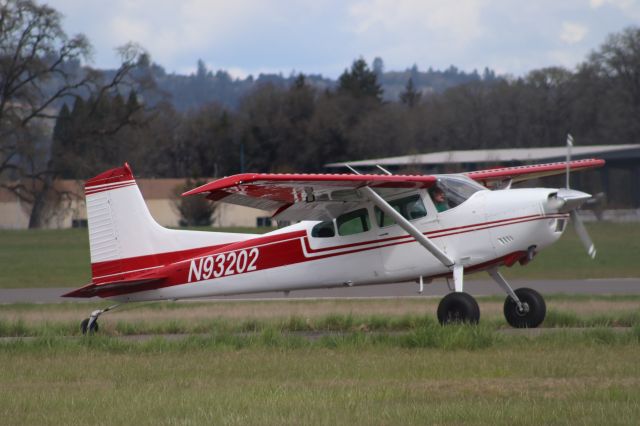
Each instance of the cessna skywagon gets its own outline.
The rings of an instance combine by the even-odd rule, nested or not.
[[[276,220],[298,222],[263,235],[177,230],[160,227],[151,216],[128,165],[107,171],[87,181],[85,187],[91,258],[92,282],[63,296],[68,297],[100,297],[117,301],[116,305],[94,312],[80,324],[84,334],[98,331],[98,316],[122,304],[129,302],[205,298],[210,296],[366,285],[415,281],[422,285],[436,278],[445,278],[451,291],[439,304],[437,314],[440,323],[462,322],[477,323],[481,314],[476,300],[464,290],[464,274],[485,271],[507,294],[503,313],[513,327],[537,327],[544,320],[546,309],[543,297],[536,290],[525,288],[513,289],[500,273],[499,268],[530,262],[539,251],[558,240],[571,219],[590,256],[595,257],[595,249],[576,211],[591,195],[572,189],[527,188],[515,189],[510,185],[525,180],[566,173],[585,170],[603,166],[604,160],[590,159],[442,175],[393,175],[381,168],[383,174],[296,174],[241,174],[219,179],[189,191],[182,195],[206,194],[207,199],[268,210]]]

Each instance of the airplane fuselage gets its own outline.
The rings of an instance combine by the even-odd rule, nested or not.
[[[131,292],[104,296],[120,301],[133,301],[192,298],[249,293],[388,283],[449,276],[452,272],[395,223],[383,227],[377,220],[373,204],[367,203],[360,207],[367,210],[369,225],[367,230],[349,235],[313,236],[313,230],[319,221],[305,221],[259,236],[246,236],[237,242],[200,247],[195,255],[161,266],[168,275],[161,285],[145,290],[143,286]],[[461,204],[443,212],[437,211],[426,190],[413,191],[409,194],[418,193],[424,202],[427,214],[412,221],[413,225],[436,244],[442,250],[465,267],[465,272],[472,272],[528,260],[532,254],[555,242],[563,233],[569,214],[551,212],[544,206],[554,189],[538,189],[479,190]]]

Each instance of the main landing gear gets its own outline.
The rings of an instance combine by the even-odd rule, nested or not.
[[[504,317],[513,328],[534,328],[539,326],[544,320],[546,313],[546,305],[544,299],[537,291],[527,288],[521,288],[514,291],[499,272],[497,268],[489,269],[489,274],[494,280],[508,295],[504,304]],[[470,294],[463,292],[460,284],[454,292],[450,293],[442,299],[438,307],[437,314],[439,322],[443,325],[455,323],[461,323],[478,324],[480,313],[477,302]]]
[[[438,319],[441,324],[465,323],[476,324],[479,322],[480,312],[477,302],[474,297],[467,293],[463,292],[452,292],[445,296],[441,301],[438,307],[437,314]]]
[[[104,313],[114,309],[122,304],[116,304],[101,310],[96,310],[91,313],[89,318],[85,318],[80,325],[81,331],[83,335],[96,333],[100,329],[97,321],[100,315]]]

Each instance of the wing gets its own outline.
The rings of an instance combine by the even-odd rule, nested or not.
[[[464,174],[489,188],[496,188],[508,186],[513,183],[544,177],[556,175],[565,174],[567,169],[567,162],[552,163],[502,168],[477,171],[468,172]],[[605,161],[600,159],[573,160],[568,163],[571,171],[581,171],[604,166]]]
[[[274,217],[281,220],[330,220],[367,200],[358,189],[364,186],[370,186],[386,196],[396,193],[418,188],[427,188],[436,183],[436,177],[429,175],[366,175],[344,174],[239,174],[214,181],[184,193],[183,196],[205,193],[209,199],[271,211]]]

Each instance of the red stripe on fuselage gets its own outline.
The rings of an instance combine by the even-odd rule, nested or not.
[[[257,271],[309,261],[350,254],[376,249],[414,242],[413,238],[409,236],[394,237],[382,240],[373,240],[361,243],[350,244],[315,250],[317,252],[350,248],[354,250],[345,250],[335,253],[328,253],[310,257],[304,255],[302,244],[307,252],[314,252],[311,248],[305,230],[292,232],[263,237],[217,246],[193,249],[196,253],[189,255],[185,251],[165,253],[161,254],[165,265],[175,264],[170,277],[162,282],[136,285],[135,288],[120,289],[102,293],[100,296],[105,297],[163,288],[187,283],[187,277],[190,262],[199,258],[254,248],[260,248],[260,255],[257,262]],[[530,215],[521,217],[450,228],[443,230],[429,232],[427,235],[438,234],[433,236],[433,239],[454,235],[525,222],[560,217],[565,217],[568,215]],[[137,265],[137,269],[142,269],[145,261],[149,262],[152,255],[138,258],[123,259]],[[136,259],[143,259],[144,261],[136,263]],[[368,243],[369,247],[359,247]],[[452,230],[458,231],[445,233]]]
[[[121,276],[129,273],[151,268],[165,266],[185,260],[197,259],[197,258],[222,252],[221,248],[225,248],[224,252],[238,250],[264,244],[269,244],[291,238],[300,237],[305,235],[304,231],[291,232],[269,236],[258,236],[247,240],[171,252],[160,253],[94,263],[92,265],[92,274],[94,283],[105,282],[110,282],[121,278]]]

